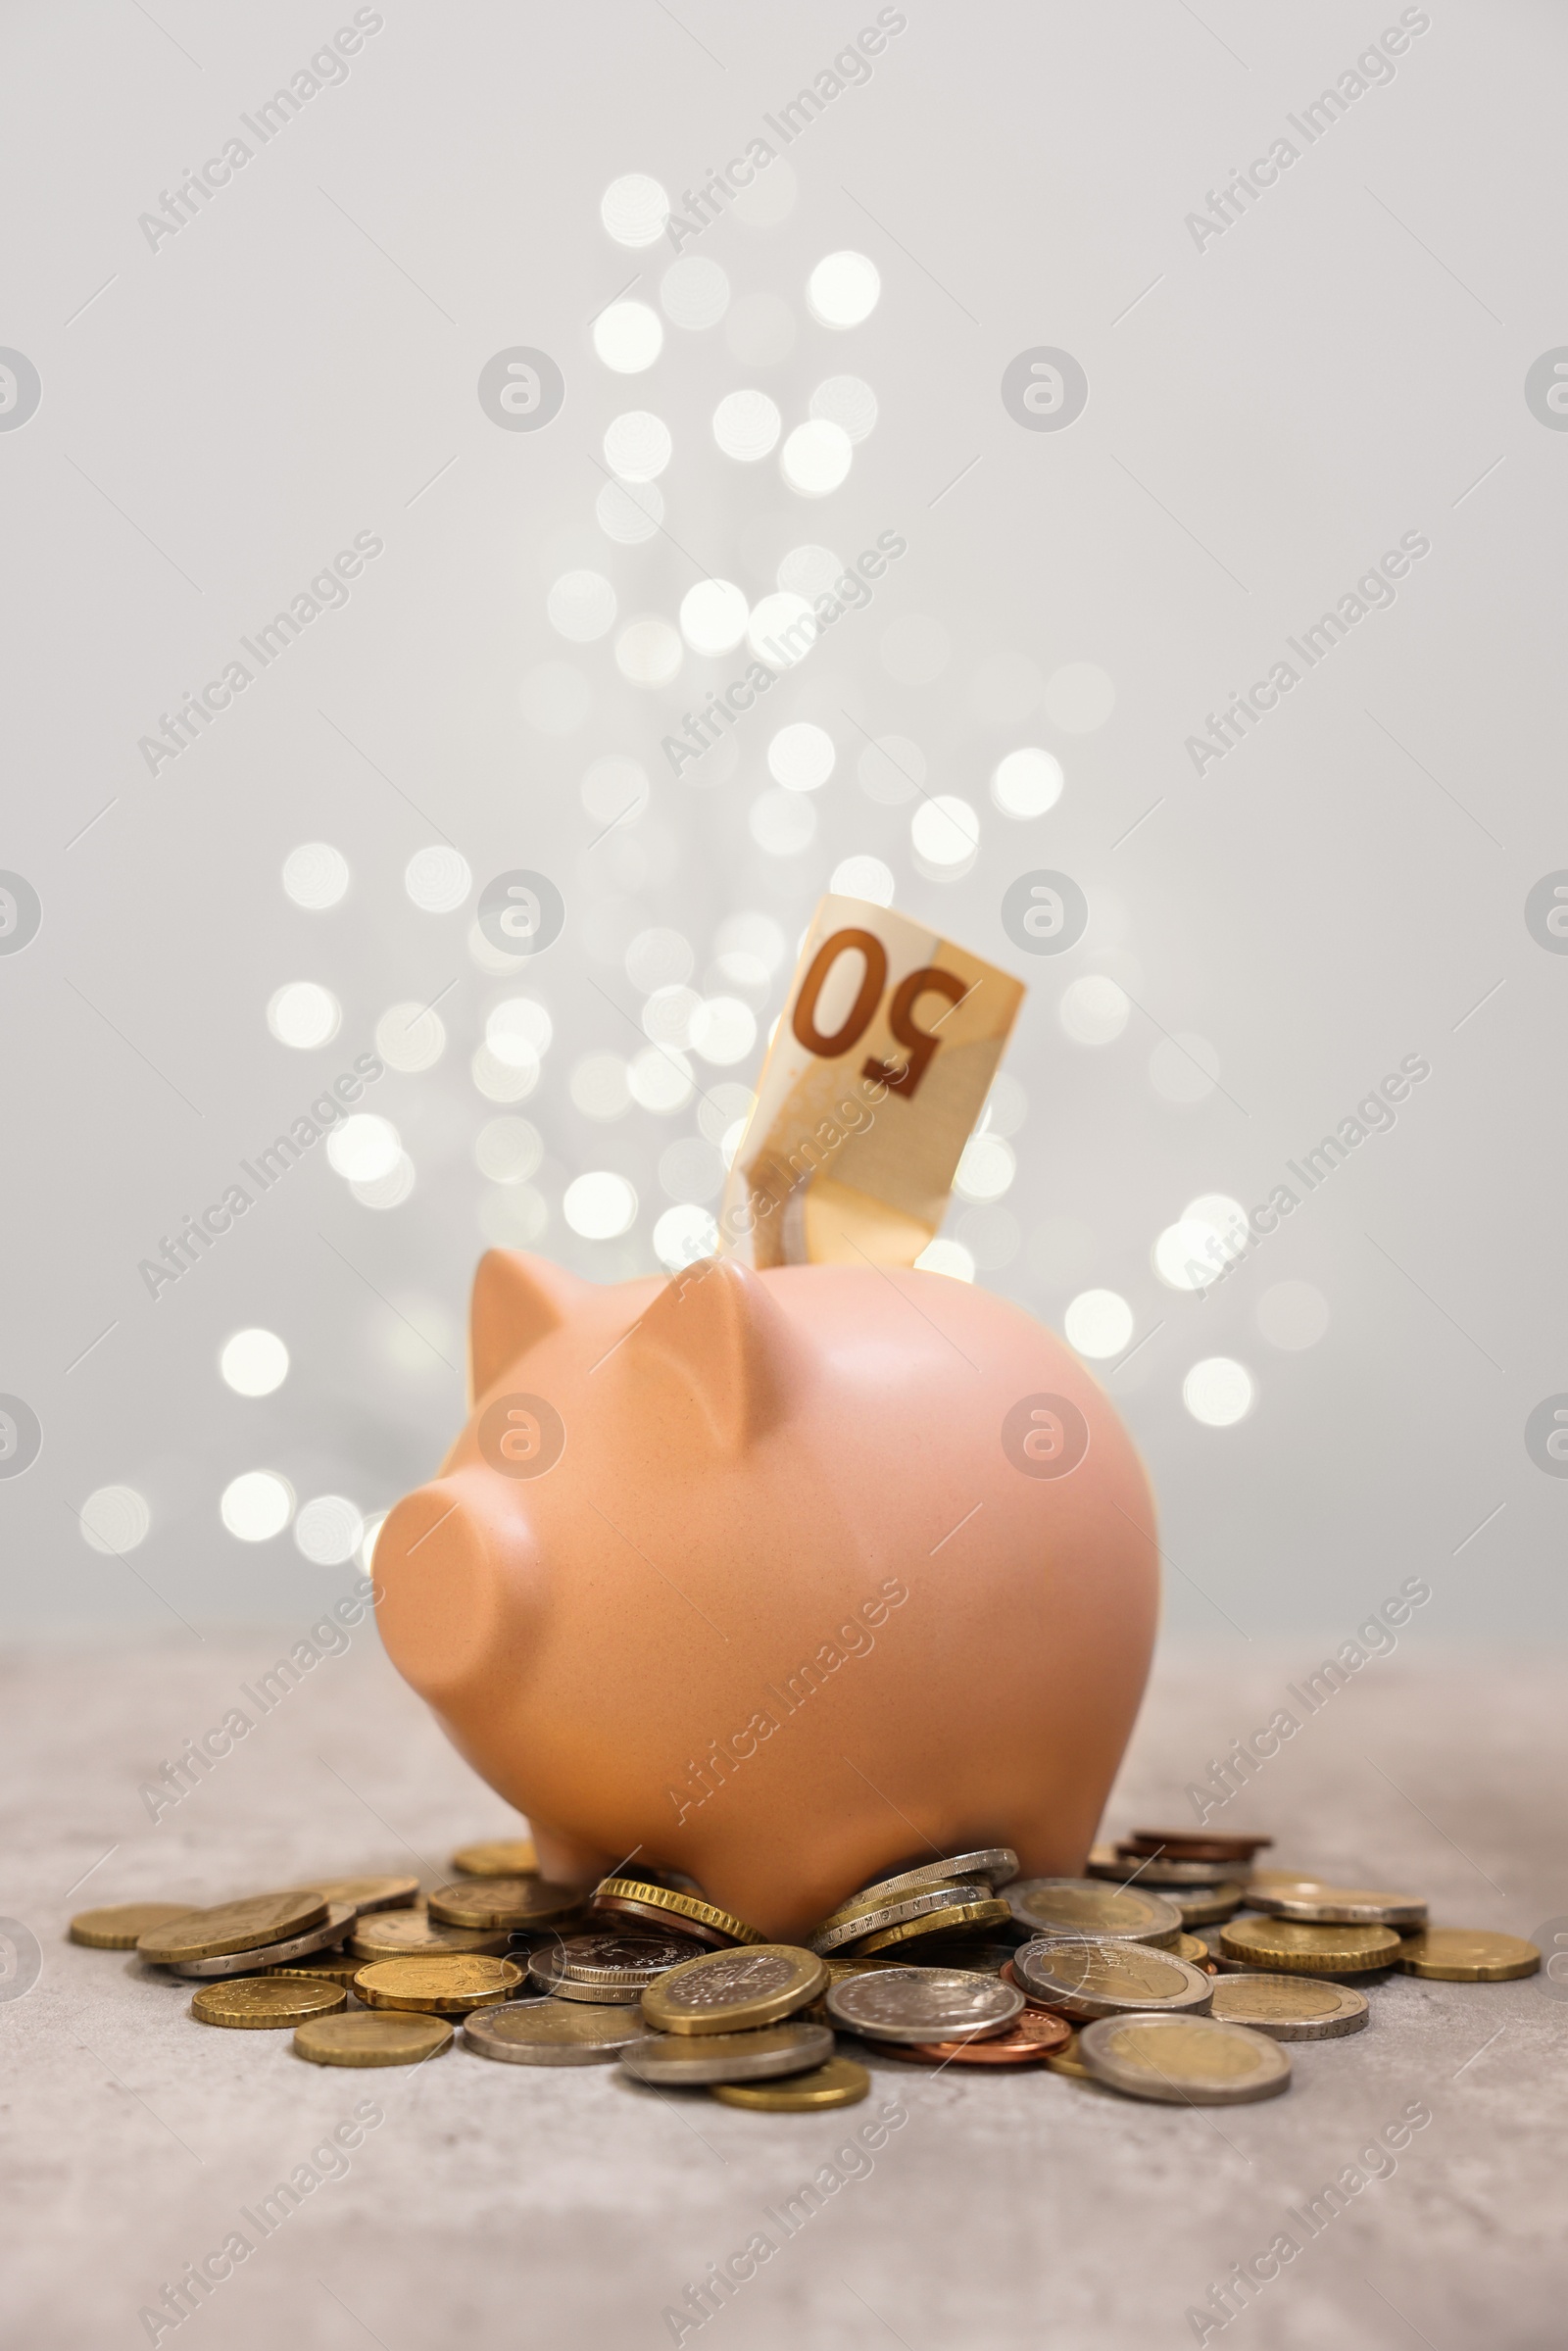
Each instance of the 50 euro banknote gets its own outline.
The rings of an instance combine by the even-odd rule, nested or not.
[[[934,1237],[945,1213],[958,1160],[983,1105],[1025,990],[1019,981],[922,925],[887,907],[830,894],[817,907],[759,1084],[756,1104],[730,1170],[720,1215],[721,1246],[758,1268],[812,1261],[910,1266]]]

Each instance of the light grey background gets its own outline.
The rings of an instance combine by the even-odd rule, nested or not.
[[[608,2077],[537,2076],[459,2054],[414,2078],[315,2075],[275,2036],[190,2029],[123,1957],[63,1939],[88,1900],[215,1897],[316,1871],[418,1867],[427,1883],[458,1838],[510,1826],[391,1671],[369,1628],[156,1825],[137,1791],[349,1587],[286,1535],[251,1548],[224,1532],[217,1499],[229,1478],[266,1466],[370,1512],[429,1472],[461,1417],[465,1292],[484,1235],[530,1205],[485,1180],[473,1145],[497,1106],[469,1075],[490,1008],[525,993],[556,1026],[537,1092],[541,1248],[605,1280],[652,1270],[665,1150],[700,1133],[695,1110],[600,1126],[572,1105],[584,1056],[637,1050],[640,1005],[621,959],[649,926],[679,931],[703,985],[726,918],[768,912],[794,941],[835,865],[873,854],[888,863],[899,906],[1019,973],[1031,990],[1005,1067],[1028,1096],[1008,1214],[1016,1252],[981,1274],[1056,1324],[1085,1287],[1129,1301],[1137,1352],[1105,1375],[1150,1461],[1163,1511],[1168,1641],[1113,1802],[1114,1828],[1179,1801],[1178,1791],[1410,1574],[1433,1598],[1235,1807],[1279,1836],[1276,1857],[1355,1882],[1410,1882],[1439,1917],[1524,1934],[1562,1922],[1568,1891],[1549,1857],[1562,1771],[1550,1659],[1521,1659],[1558,1634],[1563,1482],[1543,1476],[1524,1445],[1529,1413],[1561,1389],[1561,1004],[1568,963],[1528,934],[1524,903],[1542,876],[1568,865],[1549,665],[1559,637],[1567,439],[1527,408],[1524,380],[1565,341],[1559,14],[1541,6],[1435,6],[1391,83],[1367,91],[1253,211],[1200,253],[1185,220],[1400,12],[1140,0],[1134,5],[912,6],[866,86],[847,90],[790,149],[794,210],[770,230],[726,220],[688,248],[792,313],[791,355],[766,369],[674,326],[647,374],[611,375],[593,356],[589,320],[636,274],[655,303],[670,256],[606,235],[600,199],[629,171],[656,174],[678,197],[839,53],[876,9],[388,4],[344,85],[324,91],[156,254],[136,224],[353,12],[159,0],[8,9],[0,32],[0,346],[24,353],[42,381],[39,412],[0,443],[7,657],[0,861],[36,889],[43,924],[21,954],[1,956],[0,1391],[27,1400],[44,1448],[25,1475],[0,1481],[1,1622],[73,1635],[73,1655],[7,1662],[14,1807],[1,1907],[36,1935],[42,1973],[4,2006],[13,2297],[32,2340],[142,2341],[135,2312],[354,2105],[384,2086],[388,2125],[205,2312],[200,2337],[247,2351],[282,2332],[303,2345],[668,2340],[661,2309],[844,2139],[835,2118],[769,2121],[688,2102],[665,2112]],[[1378,1987],[1372,2029],[1299,2052],[1292,2095],[1205,2119],[1108,2099],[1052,2077],[898,2084],[928,2103],[852,2196],[724,2315],[720,2338],[1119,2346],[1193,2339],[1185,2312],[1415,2097],[1435,2116],[1396,2174],[1336,2223],[1248,2322],[1248,2340],[1313,2351],[1348,2341],[1535,2351],[1560,2309],[1560,2006],[1544,1982]],[[590,566],[613,582],[622,616],[672,615],[705,568],[757,597],[805,541],[852,556],[886,528],[909,553],[755,715],[714,781],[672,779],[658,742],[737,659],[691,658],[667,696],[619,678],[612,638],[564,644],[546,612],[551,583]],[[418,1075],[387,1074],[364,1105],[393,1119],[417,1173],[403,1206],[363,1206],[320,1147],[156,1302],[136,1275],[180,1214],[216,1198],[359,1052],[390,1005],[438,998],[446,1051]],[[1375,1136],[1219,1289],[1199,1299],[1155,1278],[1150,1249],[1195,1196],[1264,1198],[1407,1053],[1433,1074]],[[820,504],[795,499],[771,463],[739,467],[714,448],[708,419],[724,393],[755,382],[805,416],[813,386],[853,372],[875,388],[880,418]],[[194,748],[149,776],[136,743],[362,529],[386,552]],[[1236,750],[1199,778],[1184,749],[1404,531],[1432,541],[1390,609],[1364,622]],[[857,779],[858,725],[916,743],[928,778],[979,811],[979,856],[961,880],[935,882],[914,865],[907,808],[869,799]],[[671,539],[612,544],[594,519],[606,425],[647,408],[675,437],[664,489]],[[475,963],[473,899],[517,865],[555,876],[568,925],[538,966],[509,981]],[[810,848],[779,859],[756,846],[767,735],[810,716],[835,733]],[[563,413],[538,433],[502,432],[478,402],[480,371],[517,344],[554,355],[566,377]],[[1086,369],[1085,414],[1063,432],[1024,432],[1001,398],[1003,371],[1024,351],[1070,351]],[[1042,866],[1086,892],[1085,938],[1059,959],[1024,957],[999,909]],[[870,255],[883,296],[869,320],[835,334],[810,320],[805,285],[822,256]],[[625,1242],[587,1244],[568,1230],[561,1195],[574,1177],[609,1168],[634,1183],[640,1211]],[[1063,1034],[1057,1004],[1072,980],[1114,975],[1139,999],[1126,1033],[1096,1051]],[[579,783],[595,759],[640,760],[654,783],[647,812],[597,844]],[[1056,808],[1026,825],[995,809],[996,760],[1036,742],[1061,758]],[[342,1005],[336,1041],[300,1053],[270,1034],[266,1007],[280,986],[312,980]],[[148,1539],[123,1560],[91,1549],[74,1515],[96,1490],[125,1484],[146,1497]],[[1191,1366],[1215,1353],[1256,1383],[1250,1415],[1229,1429],[1200,1426],[1182,1402]],[[219,1380],[231,1332],[281,1333],[293,1369],[282,1390],[247,1402]],[[352,885],[335,910],[289,903],[282,861],[323,839],[342,852]],[[569,662],[587,682],[590,714],[552,738],[524,716],[525,680]],[[420,849],[450,840],[474,892],[462,910],[422,912],[403,886]],[[1178,1107],[1151,1076],[1163,1032],[1207,1040],[1219,1084]],[[1051,717],[1050,680],[1088,662],[1113,682],[1102,727],[1074,736]],[[1310,1282],[1330,1309],[1304,1352],[1269,1345],[1264,1294]],[[912,615],[949,640],[940,673],[911,685],[889,670],[887,637]]]
[[[1146,1344],[1108,1379],[1152,1468],[1171,1560],[1167,1621],[1235,1659],[1266,1628],[1338,1640],[1411,1571],[1436,1591],[1408,1639],[1559,1636],[1563,1485],[1526,1456],[1526,1414],[1568,1382],[1561,1327],[1561,959],[1526,933],[1526,892],[1567,859],[1550,662],[1560,631],[1564,439],[1526,408],[1526,368],[1568,336],[1562,300],[1561,18],[1545,7],[1433,5],[1429,29],[1238,224],[1198,251],[1185,217],[1361,53],[1396,8],[908,6],[908,27],[788,151],[799,198],[773,229],[721,220],[690,247],[795,314],[792,355],[763,370],[676,326],[648,374],[613,376],[593,357],[588,322],[621,288],[654,302],[668,252],[613,245],[598,205],[616,175],[647,171],[678,195],[823,67],[874,11],[407,6],[182,233],[151,252],[136,220],[352,12],[103,3],[7,12],[1,97],[5,293],[0,334],[41,372],[39,413],[0,441],[8,695],[0,859],[39,891],[43,929],[0,969],[7,1076],[0,1382],[41,1416],[42,1456],[0,1490],[7,1622],[300,1619],[342,1576],[222,1531],[217,1496],[245,1468],[378,1509],[427,1473],[459,1423],[465,1291],[494,1203],[471,1151],[490,1116],[467,1069],[491,1004],[521,989],[549,1005],[556,1037],[526,1114],[544,1137],[542,1248],[595,1279],[652,1270],[660,1154],[696,1117],[591,1123],[567,1094],[582,1055],[638,1047],[624,941],[650,924],[690,939],[700,986],[724,918],[760,908],[795,939],[842,857],[884,858],[903,907],[1022,974],[1031,989],[1005,1067],[1024,1087],[1012,1260],[982,1275],[1054,1322],[1082,1287],[1120,1291]],[[892,528],[909,554],[755,714],[721,782],[671,779],[658,740],[740,660],[688,661],[667,694],[624,684],[611,647],[564,645],[546,618],[550,582],[583,564],[612,580],[623,616],[673,612],[704,567],[761,595],[787,548],[818,540],[849,556]],[[366,1103],[397,1123],[418,1180],[399,1209],[363,1208],[316,1151],[175,1288],[151,1300],[136,1265],[355,1056],[391,1004],[439,998],[448,1048],[431,1071],[386,1077]],[[1254,1200],[1408,1053],[1433,1075],[1283,1230],[1206,1298],[1160,1286],[1150,1244],[1198,1193]],[[868,380],[881,414],[843,489],[819,503],[719,456],[707,421],[724,392],[760,382],[796,424],[826,375]],[[428,915],[404,891],[407,859],[446,837],[483,883],[519,864],[554,875],[568,902],[565,934],[515,982],[475,967],[466,908]],[[386,552],[193,749],[150,777],[137,740],[362,529]],[[1196,777],[1184,739],[1411,529],[1432,553],[1243,746]],[[857,723],[916,741],[940,789],[981,811],[979,859],[951,885],[914,869],[907,809],[874,804],[856,781]],[[840,753],[808,850],[771,857],[748,831],[773,726],[806,715],[831,725]],[[604,426],[634,407],[670,423],[665,539],[617,548],[594,522]],[[1070,871],[1091,900],[1089,934],[1059,960],[1019,956],[998,915],[1008,882],[1039,865]],[[518,343],[558,358],[566,404],[540,433],[498,431],[475,397],[484,362]],[[1042,343],[1080,359],[1091,398],[1068,431],[1022,431],[999,396],[1006,364]],[[874,259],[884,290],[865,325],[833,333],[807,314],[809,269],[846,246]],[[577,1241],[560,1214],[564,1185],[596,1167],[630,1176],[642,1208],[624,1243]],[[1067,982],[1094,968],[1124,978],[1141,1007],[1111,1047],[1073,1046],[1056,1019]],[[1050,815],[1017,824],[988,798],[996,759],[1032,741],[1062,759],[1067,788]],[[654,783],[648,813],[597,845],[578,782],[608,753],[640,760]],[[281,1333],[294,1368],[270,1400],[243,1401],[216,1374],[221,1341],[249,1323]],[[124,1562],[86,1546],[74,1516],[94,1489],[122,1482],[147,1497],[152,1531]],[[1239,1427],[1201,1428],[1180,1400],[1185,1372],[1211,1353],[1246,1363],[1257,1400]],[[340,1037],[303,1053],[269,1035],[269,997],[304,977],[340,999]],[[1283,1353],[1258,1331],[1259,1298],[1284,1278],[1313,1283],[1331,1313],[1315,1348]],[[354,876],[340,907],[307,914],[282,893],[282,859],[306,840],[335,843]],[[588,680],[589,717],[555,739],[524,722],[523,678],[555,660]],[[1074,736],[1048,717],[1045,681],[1080,661],[1114,681],[1110,722]],[[1162,1031],[1210,1041],[1221,1083],[1183,1108],[1150,1081]],[[912,613],[938,622],[952,651],[929,683],[889,675],[885,632]],[[998,656],[1033,664],[1035,709],[990,718]]]

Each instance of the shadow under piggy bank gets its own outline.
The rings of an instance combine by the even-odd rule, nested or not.
[[[397,1504],[375,1545],[379,1624],[389,1654],[482,1778],[528,1817],[546,1876],[584,1885],[627,1859],[690,1873],[710,1898],[771,1936],[799,1936],[858,1886],[912,1856],[1008,1844],[1028,1875],[1079,1872],[1140,1703],[1154,1633],[1158,1592],[1152,1502],[1143,1467],[1111,1404],[1070,1350],[1017,1306],[939,1274],[811,1265],[758,1272],[709,1259],[668,1280],[595,1287],[533,1257],[498,1249],[479,1263],[470,1321],[471,1417],[436,1478]]]

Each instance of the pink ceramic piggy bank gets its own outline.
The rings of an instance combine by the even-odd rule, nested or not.
[[[810,1265],[757,1272],[713,1259],[663,1282],[592,1287],[534,1257],[495,1250],[479,1264],[469,1332],[473,1414],[437,1478],[399,1503],[377,1541],[378,1618],[389,1654],[480,1775],[530,1819],[543,1871],[566,1883],[590,1882],[628,1858],[689,1873],[712,1899],[771,1936],[798,1936],[863,1882],[935,1853],[1010,1844],[1027,1875],[1080,1872],[1144,1688],[1157,1609],[1157,1556],[1147,1478],[1112,1406],[1073,1354],[1018,1307],[941,1275]]]

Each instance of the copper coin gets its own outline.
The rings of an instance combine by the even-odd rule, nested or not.
[[[676,1870],[635,1865],[629,1862],[622,1864],[618,1874],[620,1878],[674,1891],[681,1891],[699,1898],[703,1898],[703,1889],[700,1884],[686,1873]]]
[[[672,1915],[668,1910],[651,1903],[644,1903],[628,1895],[598,1895],[593,1898],[592,1910],[595,1915],[610,1914],[633,1918],[668,1933],[672,1924]],[[733,1947],[733,1937],[708,1927],[700,1921],[681,1914],[678,1919],[678,1932],[710,1948],[726,1949]]]
[[[1214,1973],[1214,1965],[1207,1943],[1196,1935],[1184,1932],[1176,1945],[1172,1946],[1175,1955],[1209,1973]]]
[[[1029,2008],[1016,2018],[1005,2033],[983,2040],[949,2040],[910,2044],[882,2043],[882,2052],[932,2064],[1018,2065],[1041,2061],[1064,2049],[1073,2037],[1072,2028],[1064,2019],[1039,2008]]]
[[[617,1903],[636,1903],[642,1911],[656,1910],[668,1930],[696,1934],[701,1928],[723,1938],[723,1945],[759,1945],[766,1940],[761,1932],[723,1907],[705,1898],[701,1893],[690,1894],[676,1888],[653,1885],[648,1879],[611,1876],[602,1880],[592,1892],[592,1910],[613,1909]]]
[[[1189,1859],[1212,1862],[1250,1861],[1257,1851],[1274,1843],[1271,1835],[1227,1835],[1165,1830],[1137,1830],[1118,1841],[1118,1849],[1136,1854],[1165,1854],[1174,1859]]]

